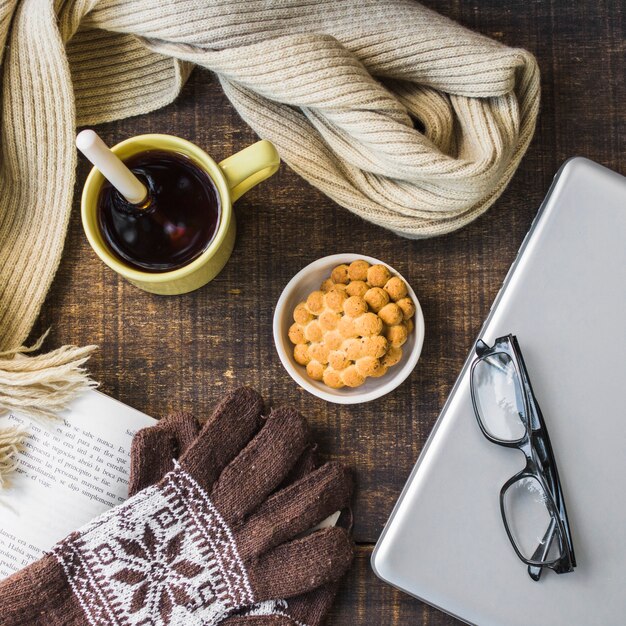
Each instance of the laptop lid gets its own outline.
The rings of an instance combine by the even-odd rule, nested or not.
[[[505,534],[499,506],[500,487],[525,465],[522,452],[494,445],[483,436],[474,417],[469,388],[469,366],[475,355],[471,353],[373,552],[372,565],[379,578],[471,624],[511,626],[533,624],[560,625],[585,624],[620,625],[626,622],[626,178],[586,159],[574,158],[561,167],[479,335],[491,346],[495,338],[511,333],[517,335],[534,391],[549,430],[566,502],[577,562],[575,572],[559,575],[546,569],[539,582],[532,581]]]

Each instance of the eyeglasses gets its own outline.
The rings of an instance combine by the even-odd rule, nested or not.
[[[471,393],[474,410],[478,423],[485,437],[496,444],[521,450],[526,458],[526,467],[506,482],[500,491],[500,506],[505,529],[519,558],[528,565],[528,573],[533,580],[538,581],[544,568],[549,568],[559,574],[573,571],[576,564],[569,524],[555,460],[544,420],[533,392],[517,339],[512,334],[497,339],[491,348],[480,339],[476,345],[476,358],[471,367]]]

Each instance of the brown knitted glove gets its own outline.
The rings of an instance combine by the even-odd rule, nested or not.
[[[138,432],[133,441],[131,457],[131,467],[130,494],[158,481],[171,468],[173,461],[191,445],[199,429],[198,421],[190,414],[176,414],[162,420],[156,425]],[[338,582],[334,582],[290,600],[275,600],[248,607],[223,622],[223,626],[317,626],[323,623],[333,602],[338,586]],[[294,484],[316,469],[318,465],[314,447],[308,447],[286,480],[284,484]],[[332,468],[329,473],[337,472],[341,473],[341,468],[333,464],[328,464],[327,468]],[[228,404],[228,397],[216,410],[216,414],[223,410]],[[349,506],[349,491],[346,498],[340,509]],[[327,516],[320,511],[318,522]]]
[[[336,483],[328,494],[314,481],[297,489],[289,487],[271,495],[287,476],[308,444],[308,428],[299,413],[286,409],[274,411],[260,429],[261,399],[252,390],[243,390],[230,399],[229,407],[210,420],[173,468],[154,486],[148,487],[56,545],[51,554],[0,584],[1,624],[67,624],[114,625],[217,624],[234,610],[277,597],[292,597],[317,588],[341,576],[351,561],[352,549],[348,534],[340,528],[325,529],[300,539],[292,539],[309,527],[317,515],[315,503],[325,499],[331,512],[343,499],[341,485]],[[349,480],[343,475],[344,489],[349,489]]]

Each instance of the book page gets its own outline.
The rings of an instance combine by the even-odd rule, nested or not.
[[[0,580],[34,561],[57,542],[109,508],[127,499],[130,468],[130,449],[132,438],[137,430],[154,424],[156,420],[97,391],[87,391],[57,420],[34,420],[25,415],[15,413],[0,417],[0,426],[17,425],[29,432],[24,451],[19,456],[19,466],[10,479],[10,486],[0,491]]]

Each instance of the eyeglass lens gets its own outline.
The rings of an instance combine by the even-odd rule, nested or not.
[[[525,475],[509,486],[503,497],[505,522],[518,550],[525,559],[547,564],[555,561],[561,557],[561,544],[559,527],[557,521],[547,503],[547,496],[541,484],[536,478]]]
[[[478,416],[486,432],[495,439],[506,442],[512,442],[520,440],[526,432],[526,427],[521,417],[525,412],[522,393],[518,374],[514,363],[507,353],[499,352],[480,359],[473,368],[472,379]]]

